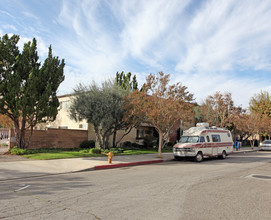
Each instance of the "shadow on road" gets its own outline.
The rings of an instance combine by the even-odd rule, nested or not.
[[[60,174],[62,175],[59,175],[39,177],[13,180],[0,182],[0,200],[6,200],[14,198],[21,196],[25,196],[46,195],[55,194],[55,192],[63,191],[67,191],[77,189],[81,189],[87,187],[94,186],[90,181],[86,181],[86,179],[77,175]],[[16,191],[19,189],[29,185],[29,186],[26,190]],[[0,171],[1,173],[1,168]]]
[[[177,163],[189,163],[204,164],[208,165],[209,164],[211,165],[223,163],[238,163],[236,164],[245,163],[252,163],[264,161],[269,160],[271,161],[271,152],[267,152],[259,151],[257,152],[244,152],[236,154],[228,155],[226,159],[214,158],[204,158],[204,160],[200,163],[195,162],[192,158],[185,158],[179,161],[177,161],[173,159],[172,161],[174,161]]]

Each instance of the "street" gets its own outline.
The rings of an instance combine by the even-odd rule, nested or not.
[[[171,161],[158,164],[94,171],[49,176],[5,181],[0,181],[0,219],[100,219],[104,220],[131,219],[227,219],[271,219],[271,152],[255,152],[251,153],[243,153],[232,155],[225,160],[215,159],[207,159],[200,163],[187,160],[181,161]]]

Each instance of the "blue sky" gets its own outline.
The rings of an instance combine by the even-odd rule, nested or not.
[[[180,81],[191,92],[199,103],[207,97],[217,91],[224,92],[231,92],[235,105],[241,105],[246,108],[251,97],[262,90],[271,92],[271,0],[265,0],[160,0],[68,0],[0,0],[0,34],[17,34],[21,36],[20,47],[35,36],[38,41],[38,49],[41,60],[47,56],[48,45],[52,44],[53,54],[65,59],[65,80],[61,85],[57,94],[61,95],[71,93],[76,85],[81,82],[88,84],[93,80],[100,82],[113,77],[117,71],[131,72],[137,76],[141,85],[149,73],[156,73],[160,71],[171,74],[171,83]]]

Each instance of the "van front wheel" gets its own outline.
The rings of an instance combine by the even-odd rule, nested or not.
[[[203,158],[202,152],[198,152],[195,158],[195,161],[198,162],[202,162]]]

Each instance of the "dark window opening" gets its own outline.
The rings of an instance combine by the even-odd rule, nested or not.
[[[212,141],[215,142],[221,142],[220,136],[218,135],[212,135]]]
[[[205,139],[202,135],[200,138],[200,142],[205,142]]]

